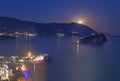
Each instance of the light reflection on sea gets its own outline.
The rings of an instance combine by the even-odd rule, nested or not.
[[[34,38],[27,40],[23,38],[19,39],[11,40],[0,40],[0,55],[7,55],[5,56],[12,55],[24,55],[30,51],[34,54],[44,53],[48,53],[51,58],[52,59],[50,63],[46,64],[38,65],[31,65],[31,76],[33,80],[34,81],[120,81],[120,77],[119,79],[120,73],[120,51],[119,46],[120,48],[120,39],[118,38],[109,38],[109,41],[103,45],[99,46],[93,45],[81,45],[83,44],[78,45],[77,46],[75,42],[77,38],[65,37],[67,38],[47,37],[36,37]]]
[[[42,65],[36,64],[35,64],[29,68],[31,68],[31,75],[32,81],[46,81],[47,67],[47,65],[45,64],[40,64]]]

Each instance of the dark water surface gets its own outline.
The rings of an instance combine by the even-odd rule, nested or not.
[[[0,55],[4,55],[8,56],[13,55],[24,55],[28,53],[29,51],[33,53],[34,54],[45,53],[49,54],[52,59],[50,63],[48,64],[39,65],[35,65],[31,66],[32,70],[32,77],[33,81],[120,81],[120,38],[109,38],[109,41],[103,45],[99,46],[93,45],[77,45],[75,42],[77,38],[65,37],[67,38],[48,37],[33,37],[35,38],[31,38],[25,39],[25,38],[9,40],[0,40]]]

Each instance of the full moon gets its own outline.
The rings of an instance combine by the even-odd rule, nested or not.
[[[78,24],[83,24],[83,21],[82,20],[78,20]]]

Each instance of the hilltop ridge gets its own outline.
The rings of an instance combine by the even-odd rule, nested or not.
[[[55,23],[57,22],[51,23],[41,23],[31,22],[29,21],[21,20],[14,18],[4,17],[0,17],[0,32],[13,32],[17,31],[22,32],[35,32],[39,34],[40,35],[48,35],[53,36],[59,33],[63,33],[68,36],[71,35],[77,35],[79,36],[88,35],[92,33],[96,32],[96,31],[87,26],[82,24],[75,23],[71,22],[73,23]]]

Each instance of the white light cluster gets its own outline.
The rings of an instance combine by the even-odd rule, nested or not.
[[[38,56],[33,60],[36,61],[40,61],[44,60],[44,56],[42,55]]]
[[[0,77],[1,75],[0,81],[3,80],[8,80],[9,79],[8,75],[9,77],[8,72],[8,66],[6,65],[2,65],[4,66],[0,67]]]

